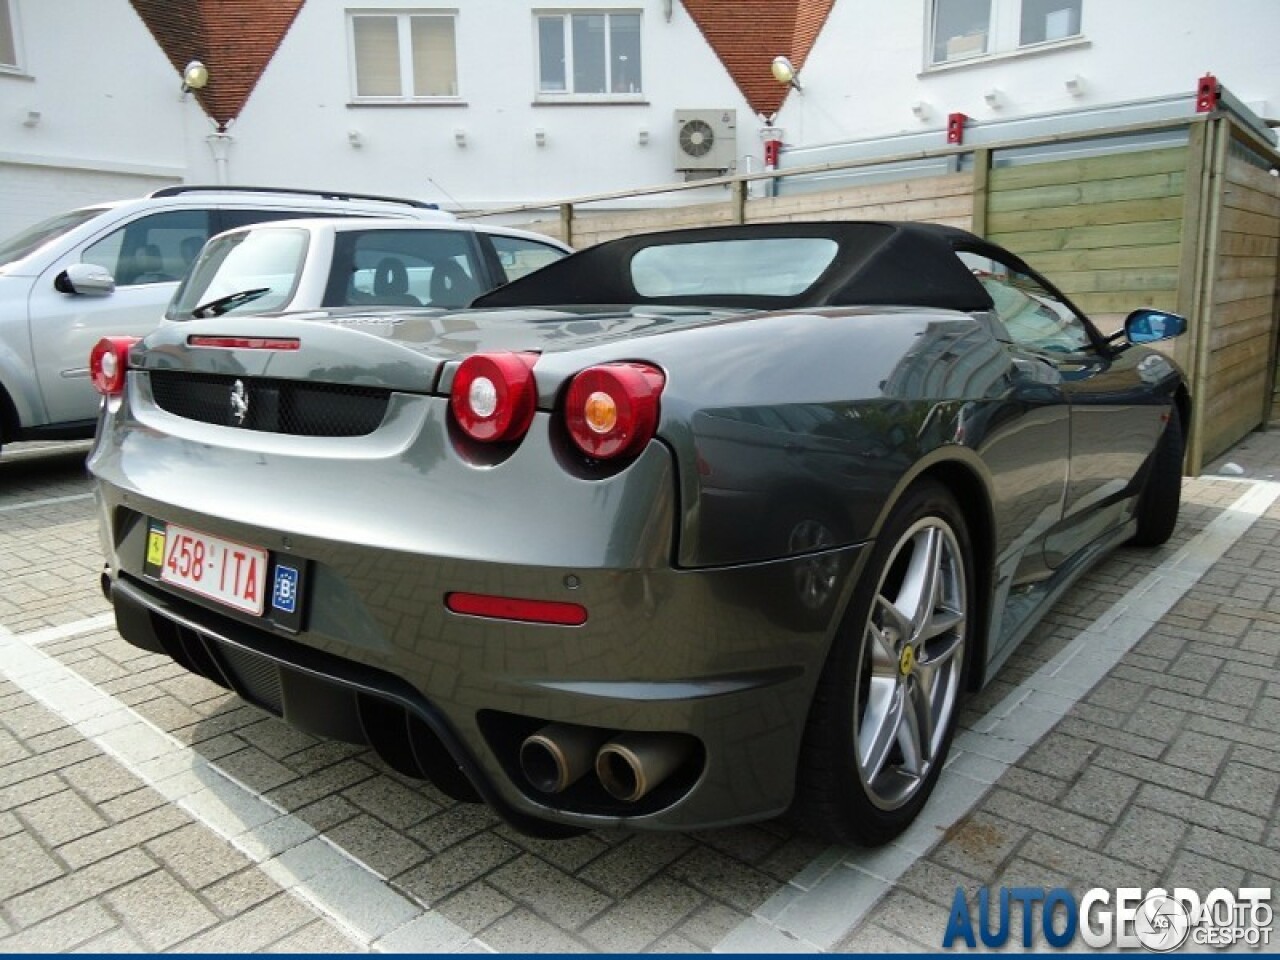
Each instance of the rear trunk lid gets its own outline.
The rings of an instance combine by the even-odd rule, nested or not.
[[[564,375],[583,365],[610,359],[634,358],[636,339],[722,324],[743,318],[743,311],[643,307],[639,308],[580,307],[571,310],[535,308],[486,311],[436,312],[342,312],[284,316],[225,317],[162,325],[132,356],[132,366],[140,369],[313,382],[421,393],[447,391],[455,364],[473,353],[501,351],[534,352],[547,356],[574,352],[577,362],[540,364],[538,372],[540,402],[553,395]]]

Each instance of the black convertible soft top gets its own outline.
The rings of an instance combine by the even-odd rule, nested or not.
[[[939,224],[861,221],[815,221],[695,228],[636,235],[605,242],[578,252],[475,299],[471,306],[484,308],[583,304],[614,305],[645,303],[731,307],[768,310],[841,305],[898,305],[974,311],[991,309],[993,301],[955,254],[957,248],[981,251],[987,244],[967,231]],[[839,249],[827,269],[809,286],[796,295],[733,294],[644,296],[633,285],[631,262],[638,252],[652,247],[729,240],[823,237],[835,241]]]

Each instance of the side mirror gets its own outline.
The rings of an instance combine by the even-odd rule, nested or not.
[[[1126,318],[1124,324],[1124,333],[1129,342],[1135,344],[1151,343],[1177,337],[1187,330],[1187,322],[1182,316],[1175,314],[1148,308],[1141,308],[1130,313]]]
[[[73,263],[53,280],[55,289],[63,293],[77,295],[106,296],[114,292],[116,284],[114,278],[110,272],[99,265],[87,263]]]

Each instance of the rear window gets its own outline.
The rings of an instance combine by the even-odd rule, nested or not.
[[[190,319],[194,310],[222,300],[227,306],[209,311],[214,315],[241,312],[252,314],[266,313],[282,308],[292,297],[301,273],[307,247],[307,232],[299,229],[281,228],[246,231],[219,236],[209,242],[192,272],[179,288],[167,314],[170,319]],[[230,300],[238,294],[246,295],[239,301]]]
[[[638,251],[630,261],[631,279],[636,292],[646,298],[704,296],[796,296],[812,286],[833,261],[840,246],[836,240],[824,237],[783,237],[752,239],[732,239],[653,246]]]

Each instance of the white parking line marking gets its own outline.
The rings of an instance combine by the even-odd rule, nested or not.
[[[971,729],[957,733],[945,772],[916,822],[893,843],[871,851],[831,846],[717,944],[714,953],[805,952],[828,950],[855,929],[909,867],[932,850],[947,830],[970,812],[1005,771],[1060,720],[1173,607],[1280,496],[1280,482],[1257,482],[1186,544],[1145,577],[1059,653],[998,703]]]
[[[104,629],[111,619],[100,615],[76,623],[17,636],[0,626],[0,674],[61,717],[90,742],[237,849],[278,884],[307,903],[358,944],[370,950],[396,952],[452,952],[468,946],[488,949],[467,931],[414,900],[393,891],[381,877],[307,824],[247,787],[33,644]]]
[[[93,493],[85,493],[58,497],[46,498],[38,500],[21,502],[0,507],[0,513],[7,513],[22,510],[92,499]]]
[[[109,612],[71,623],[20,634],[18,638],[23,642],[33,646],[37,646],[59,640],[94,632],[114,626],[115,620],[114,613]]]

